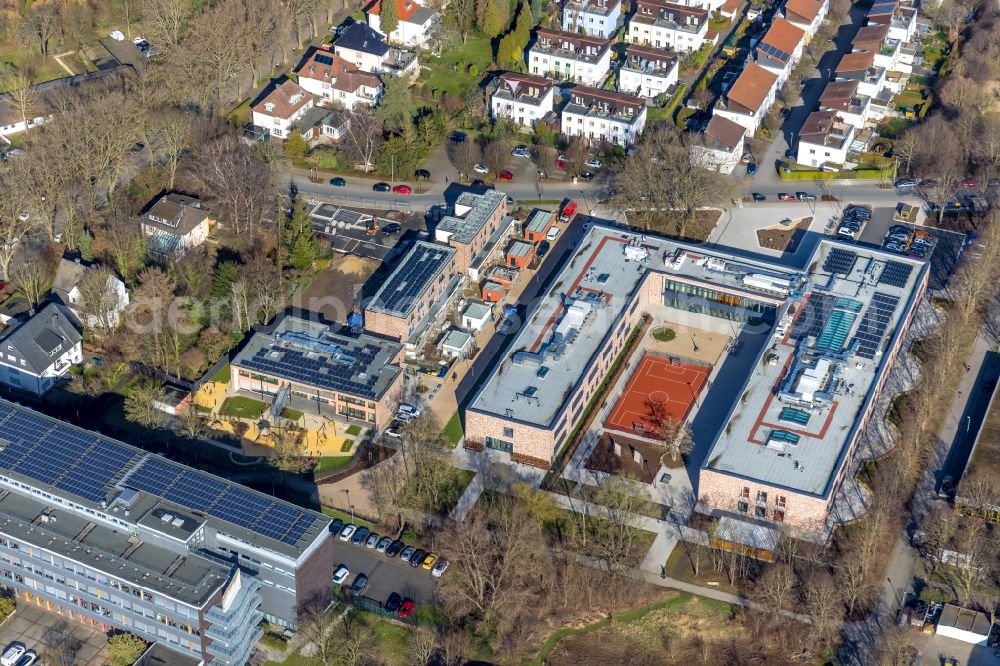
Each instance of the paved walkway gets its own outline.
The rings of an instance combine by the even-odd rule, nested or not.
[[[477,473],[473,478],[459,499],[449,516],[450,519],[459,522],[463,521],[481,495],[485,488],[484,478],[485,474]]]

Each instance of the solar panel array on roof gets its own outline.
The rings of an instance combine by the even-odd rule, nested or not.
[[[880,292],[875,292],[858,328],[852,343],[857,345],[856,354],[863,358],[874,359],[890,321],[899,301],[898,297]]]
[[[857,254],[853,251],[840,248],[831,248],[828,253],[823,265],[823,270],[828,273],[845,275],[850,272],[857,258]]]
[[[832,296],[814,291],[809,297],[802,310],[796,318],[792,329],[792,339],[798,339],[808,336],[818,337],[822,332],[830,316],[836,299]]]
[[[791,55],[765,42],[761,42],[758,47],[760,51],[783,62],[787,62],[790,58]]]
[[[331,56],[322,54],[317,54],[315,57],[316,62],[324,65],[328,65],[328,66],[333,64],[333,60]]]
[[[405,313],[410,310],[446,262],[450,260],[453,253],[444,248],[421,244],[417,244],[399,267],[381,287],[373,305],[390,313]]]
[[[373,365],[380,348],[372,343],[350,349],[356,363],[349,366],[332,357],[313,354],[303,350],[273,346],[259,348],[254,355],[240,362],[241,367],[322,388],[377,399],[376,388],[379,377],[379,372],[361,372]]]
[[[38,414],[18,409],[11,405],[0,403],[0,438],[5,442],[0,453],[0,469],[9,470],[93,502],[106,499],[108,488],[123,474],[125,469],[141,457],[142,453],[93,433],[78,430],[67,425],[52,421]]]
[[[191,469],[165,461],[151,456],[139,466],[126,482],[129,487],[158,496],[184,507],[198,511],[289,545],[294,545],[313,524],[315,517],[300,509],[274,500]]]
[[[901,288],[904,288],[913,269],[912,265],[896,261],[887,261],[879,277],[878,283]]]

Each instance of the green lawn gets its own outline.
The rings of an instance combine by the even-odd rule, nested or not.
[[[345,453],[349,451],[354,447],[355,441],[347,438],[341,446],[340,452]]]
[[[348,467],[353,460],[353,456],[346,455],[344,456],[327,456],[321,457],[319,465],[314,468],[314,478],[320,478],[338,472]]]
[[[375,529],[375,524],[360,517],[355,514],[352,519],[351,513],[324,506],[321,506],[321,512],[325,515],[337,519],[339,518],[346,523],[351,522],[358,526],[363,526],[371,529]]]
[[[443,430],[443,435],[446,442],[453,447],[457,446],[464,436],[463,426],[461,420],[460,414],[457,410],[454,415],[448,421]]]
[[[211,381],[226,384],[228,384],[231,378],[230,369],[230,364],[225,364],[211,377]]]
[[[251,122],[252,116],[250,108],[253,99],[249,98],[231,111],[226,115],[226,119],[235,126],[242,128]]]
[[[235,396],[226,399],[219,410],[220,415],[235,417],[252,418],[257,418],[261,417],[267,407],[266,403],[243,396]]]
[[[0,49],[0,71],[9,65],[18,70],[28,69],[32,74],[32,82],[37,84],[51,80],[69,76],[65,69],[60,66],[53,57],[42,56],[35,50],[22,49],[12,45],[2,45]],[[4,84],[0,81],[0,93],[5,92]]]
[[[362,430],[361,427],[355,424],[352,424],[347,427],[344,434],[351,436],[356,436],[360,435]]]
[[[442,54],[440,58],[430,57],[423,63],[431,72],[421,74],[421,82],[425,82],[430,93],[438,95],[448,93],[462,97],[472,88],[477,85],[492,65],[493,57],[491,40],[477,35],[471,35],[465,44],[458,43],[452,48]]]
[[[293,409],[285,407],[283,408],[281,413],[281,417],[293,421],[298,422],[303,416],[303,412]]]

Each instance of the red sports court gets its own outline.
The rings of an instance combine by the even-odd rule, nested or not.
[[[658,435],[658,422],[665,418],[682,420],[687,417],[697,397],[705,385],[711,368],[704,365],[683,362],[676,358],[668,357],[650,352],[646,352],[633,371],[624,391],[605,421],[604,428],[653,437]]]

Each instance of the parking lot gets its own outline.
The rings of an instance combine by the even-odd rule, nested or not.
[[[22,595],[17,602],[17,610],[0,627],[0,649],[4,648],[12,642],[19,641],[29,649],[35,650],[41,658],[39,662],[44,663],[45,642],[43,637],[52,629],[61,623],[65,623],[66,631],[71,633],[73,644],[78,645],[74,664],[82,666],[102,666],[108,662],[106,653],[107,635],[98,629],[91,627],[88,619],[87,624],[81,624],[79,616],[71,620],[67,614],[61,615],[54,611],[48,611],[43,608],[25,600]]]
[[[946,659],[953,658],[958,659],[960,666],[1000,666],[1000,654],[996,648],[981,646],[976,646],[956,639],[935,635],[914,634],[913,638],[910,644],[918,650],[920,658],[916,663],[922,666],[940,666]]]
[[[414,568],[397,557],[391,558],[372,549],[347,543],[334,538],[334,570],[341,564],[346,565],[351,572],[345,583],[345,587],[352,583],[358,573],[364,573],[370,580],[369,588],[362,594],[372,599],[384,603],[391,593],[398,592],[401,596],[411,598],[418,606],[434,602],[437,579],[432,576],[430,572],[420,567]]]

